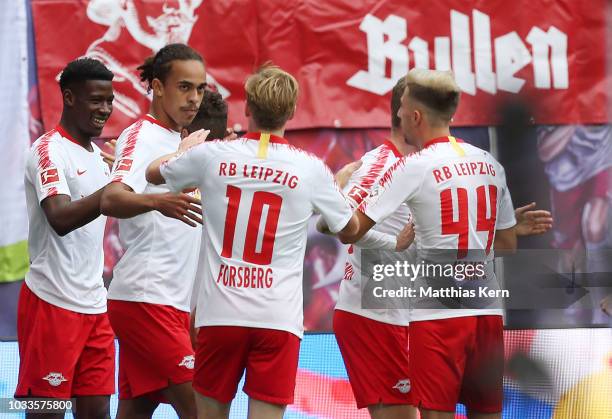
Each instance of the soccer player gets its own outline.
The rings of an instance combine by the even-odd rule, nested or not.
[[[153,96],[150,112],[125,130],[117,140],[116,157],[110,184],[101,198],[102,213],[119,218],[119,236],[127,250],[114,269],[114,276],[109,288],[109,317],[119,341],[119,402],[118,418],[150,417],[160,401],[168,401],[182,418],[195,417],[195,402],[191,385],[193,375],[194,355],[189,333],[190,296],[197,266],[201,229],[191,227],[201,222],[200,200],[191,195],[170,193],[168,187],[151,185],[145,180],[145,169],[150,162],[159,157],[179,149],[181,128],[188,126],[196,115],[203,97],[205,85],[205,67],[199,54],[188,46],[181,44],[170,44],[160,50],[140,67],[142,80],[148,84]]]
[[[291,146],[283,136],[286,122],[294,115],[299,85],[293,76],[274,66],[265,66],[249,77],[245,85],[249,133],[235,141],[216,141],[200,144],[166,162],[172,155],[159,159],[148,166],[147,179],[153,183],[166,183],[173,191],[196,186],[201,190],[205,212],[201,260],[203,265],[198,305],[206,308],[197,312],[196,326],[200,327],[196,357],[194,385],[199,418],[227,418],[241,376],[246,369],[245,391],[249,396],[249,418],[281,419],[286,405],[293,402],[299,347],[303,331],[302,274],[308,220],[315,211],[321,213],[334,233],[351,234],[356,230],[355,218],[325,164],[315,156]]]
[[[408,368],[408,310],[396,309],[362,309],[361,272],[361,244],[348,247],[348,259],[334,314],[334,331],[348,374],[358,408],[367,408],[373,419],[407,419],[415,416],[416,412],[409,399],[410,384]],[[405,141],[397,114],[406,84],[402,77],[393,88],[391,102],[391,136],[382,145],[367,153],[360,160],[364,163],[354,172],[344,190],[351,206],[356,209],[367,196],[388,168],[403,156],[417,149]],[[410,235],[409,242],[414,239],[409,208],[404,204],[392,214],[373,229],[394,236],[401,231],[407,223],[411,226],[405,233]],[[411,259],[407,251],[398,256],[404,259]],[[394,242],[387,250],[394,250]]]
[[[103,283],[103,239],[106,217],[100,216],[100,197],[109,177],[109,169],[100,154],[100,150],[90,139],[99,136],[113,109],[113,73],[97,60],[83,58],[70,62],[62,71],[59,81],[63,102],[63,109],[59,125],[35,141],[27,157],[25,183],[29,222],[28,243],[31,263],[19,296],[18,315],[18,339],[20,358],[19,380],[14,397],[46,397],[62,399],[76,398],[75,418],[109,418],[109,397],[114,391],[114,376],[115,356],[114,335],[107,316],[106,290]],[[51,415],[28,413],[27,418],[46,417]],[[65,417],[63,413],[53,416]]]
[[[396,162],[382,177],[373,193],[363,201],[356,213],[359,220],[359,232],[347,241],[355,241],[376,223],[391,215],[404,203],[408,204],[415,220],[416,240],[419,260],[432,249],[454,249],[454,259],[459,261],[473,254],[486,254],[482,261],[490,268],[494,249],[511,250],[516,248],[515,217],[502,166],[488,153],[451,136],[449,124],[458,104],[460,91],[450,72],[413,69],[406,76],[406,87],[398,114],[404,136],[419,152]],[[498,309],[416,309],[411,310],[409,375],[411,384],[410,397],[413,404],[419,407],[424,418],[453,418],[457,402],[465,403],[470,418],[499,418],[502,406],[503,347],[502,311]],[[487,279],[493,281],[495,275],[487,269]]]
[[[385,248],[385,246],[363,246],[363,240],[348,248],[348,259],[334,314],[334,331],[349,377],[358,408],[367,407],[373,419],[404,418],[415,417],[416,411],[409,403],[410,382],[408,370],[408,334],[409,316],[408,309],[362,309],[361,270],[361,248]],[[389,168],[399,159],[416,151],[416,147],[407,143],[401,129],[398,114],[407,79],[401,78],[393,88],[391,100],[391,137],[380,146],[361,157],[362,164],[352,175],[343,190],[353,208],[358,207]],[[517,221],[517,235],[525,236],[544,233],[551,228],[552,219],[549,211],[535,209],[535,202],[514,210]],[[405,240],[414,240],[414,229],[405,227],[407,222],[412,228],[410,210],[403,203],[396,211],[372,229],[386,233],[394,238],[409,235]],[[417,263],[416,254],[412,251],[402,253],[401,258],[413,264]],[[393,250],[390,246],[386,244],[386,250]],[[371,365],[378,365],[373,371]]]

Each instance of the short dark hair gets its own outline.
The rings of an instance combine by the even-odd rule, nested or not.
[[[406,86],[406,77],[404,76],[398,80],[392,90],[391,105],[390,103],[391,111],[391,124],[392,128],[399,128],[401,125],[401,121],[398,115],[399,108],[401,107],[401,98],[404,93]]]
[[[171,69],[171,62],[177,60],[195,60],[204,63],[203,59],[197,51],[185,44],[176,43],[167,45],[160,49],[155,55],[148,57],[142,65],[137,68],[140,72],[140,78],[142,82],[147,84],[147,88],[150,92],[152,81],[156,78],[164,82]]]
[[[79,82],[90,80],[96,80],[113,81],[114,74],[100,61],[92,58],[85,57],[83,58],[79,58],[68,63],[61,73],[59,81],[61,91],[63,91],[73,84]]]
[[[219,93],[206,89],[204,93],[203,99],[198,112],[191,124],[187,127],[187,131],[191,133],[200,129],[206,129],[211,131],[208,137],[210,139],[220,139],[224,138],[226,134],[228,114],[228,108],[227,104]]]

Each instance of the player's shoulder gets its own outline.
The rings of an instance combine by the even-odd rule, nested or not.
[[[482,158],[490,162],[491,163],[501,167],[501,165],[499,162],[489,151],[468,143],[462,144],[462,146],[465,147],[470,150],[470,151],[473,156],[477,156]]]
[[[273,143],[269,145],[269,152],[270,150],[269,158],[278,159],[283,161],[290,162],[297,168],[303,167],[301,168],[321,167],[326,166],[324,162],[320,157],[313,153],[296,146],[289,143]]]
[[[123,130],[119,136],[117,140],[118,144],[121,141],[126,141],[130,138],[133,139],[141,136],[147,132],[151,128],[151,124],[146,121],[146,120],[141,118],[137,120]]]
[[[54,129],[51,130],[46,132],[37,138],[32,144],[31,149],[33,149],[40,145],[42,143],[50,144],[53,141],[58,141],[61,137],[61,135],[58,130],[54,128]]]
[[[61,149],[61,142],[62,136],[55,128],[41,135],[37,140],[36,139],[30,148],[30,155],[38,158],[42,157],[47,156],[51,153],[57,153],[57,149]]]
[[[386,162],[389,157],[394,155],[392,151],[386,144],[382,144],[377,147],[365,153],[360,159],[363,163],[362,167],[383,162]]]
[[[331,171],[327,165],[320,157],[313,153],[295,146],[289,144],[287,145],[282,145],[284,151],[295,161],[296,165],[305,169],[313,168],[316,170],[322,170],[327,173]]]

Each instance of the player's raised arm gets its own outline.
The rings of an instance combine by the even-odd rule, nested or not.
[[[148,165],[146,172],[146,180],[151,183],[157,185],[166,183],[166,176],[163,176],[161,168],[165,164],[174,158],[175,160],[182,156],[180,163],[174,163],[171,165],[173,169],[166,172],[176,180],[175,185],[182,184],[186,185],[175,190],[182,190],[187,186],[195,186],[200,177],[201,167],[196,164],[202,158],[206,157],[200,153],[185,155],[186,152],[197,145],[204,143],[210,131],[206,130],[198,130],[182,140],[178,152],[165,155],[155,160]]]
[[[145,147],[139,148],[138,142],[134,141],[130,144],[130,137],[129,133],[118,140],[117,148],[119,157],[115,163],[111,184],[106,187],[100,199],[100,209],[103,214],[119,218],[130,218],[147,212],[156,210],[169,217],[178,219],[194,227],[194,221],[201,224],[201,215],[200,200],[186,194],[163,193],[153,194],[143,194],[147,181],[144,173],[149,162],[155,158]]]
[[[334,178],[339,187],[343,189],[344,194],[352,208],[355,209],[362,201],[366,197],[369,190],[359,186],[359,193],[355,193],[351,194],[354,184],[360,179],[367,175],[369,171],[369,166],[366,168],[361,160],[357,160],[344,166],[335,174]],[[401,251],[410,246],[414,239],[414,233],[411,225],[396,236],[390,234],[372,230],[367,231],[355,244],[360,247],[366,249],[379,249]],[[347,225],[348,229],[344,232],[338,232],[338,238],[345,243],[349,243],[353,235],[357,233],[358,229],[351,230],[352,226]],[[317,222],[317,230],[324,234],[333,234],[322,216]],[[355,222],[359,221],[359,214],[356,214]],[[363,225],[368,224],[368,220],[363,219]],[[409,233],[406,229],[412,230],[412,238]]]
[[[515,209],[515,216],[517,221],[516,230],[517,236],[526,236],[542,234],[551,229],[553,221],[552,214],[546,210],[537,209],[536,202],[531,203]]]

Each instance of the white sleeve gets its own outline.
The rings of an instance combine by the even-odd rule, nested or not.
[[[351,218],[353,213],[344,196],[335,181],[333,175],[327,166],[321,161],[316,159],[313,169],[314,173],[311,186],[312,190],[311,197],[313,209],[322,215],[331,232],[336,233],[343,229],[348,223]]]
[[[346,198],[350,206],[354,209],[358,208],[362,201],[367,198],[374,183],[365,181],[371,165],[368,160],[361,158],[362,164],[352,175],[342,191]]]
[[[498,198],[499,204],[499,208],[497,216],[496,227],[495,225],[496,230],[501,230],[510,228],[516,225],[516,218],[510,193],[505,180],[505,173],[501,165],[498,165],[502,177],[502,185],[500,189]]]
[[[211,155],[211,150],[207,147],[210,143],[204,143],[197,146],[193,147],[162,164],[160,168],[160,172],[168,187],[175,192],[179,192],[187,188],[200,186],[208,160],[207,156]]]
[[[49,197],[61,194],[71,196],[70,190],[67,181],[67,165],[61,153],[61,148],[54,142],[49,142],[46,147],[34,147],[30,152],[28,170],[39,201],[40,202]]]
[[[401,204],[409,200],[420,190],[424,172],[416,163],[409,158],[404,157],[400,159],[390,167],[380,179],[376,186],[372,190],[368,198],[361,203],[359,210],[366,215],[376,223],[380,222],[392,214],[399,208]]]
[[[135,193],[142,193],[145,189],[148,183],[145,176],[146,170],[149,164],[154,160],[161,156],[144,140],[139,135],[133,136],[129,135],[129,130],[123,133],[118,139],[116,147],[116,158],[111,175],[111,182],[120,182],[125,184],[131,188]]]
[[[355,245],[363,249],[367,249],[388,250],[395,251],[397,244],[397,237],[391,234],[385,233],[370,229],[361,239],[354,244]]]

